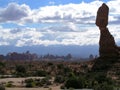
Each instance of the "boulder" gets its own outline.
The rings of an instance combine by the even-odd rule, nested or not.
[[[108,24],[108,18],[109,8],[104,2],[100,8],[99,8],[97,12],[96,25],[99,27],[106,27]]]

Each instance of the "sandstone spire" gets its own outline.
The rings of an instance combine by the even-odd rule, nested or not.
[[[96,24],[99,28],[100,32],[99,49],[99,53],[100,57],[94,60],[94,63],[91,69],[92,72],[95,72],[99,74],[103,74],[107,77],[109,77],[114,80],[116,85],[120,85],[120,77],[119,77],[120,75],[116,74],[120,72],[120,47],[117,46],[115,42],[114,38],[109,31],[107,27],[108,23],[108,17],[109,9],[107,5],[106,4],[102,4],[102,5],[98,10],[96,20]]]
[[[118,57],[119,55],[119,51],[117,46],[116,46],[114,38],[109,31],[107,27],[108,23],[108,18],[109,8],[104,2],[101,7],[98,9],[97,14],[96,20],[96,24],[99,28],[100,30],[100,34],[99,47],[99,51],[100,57]]]

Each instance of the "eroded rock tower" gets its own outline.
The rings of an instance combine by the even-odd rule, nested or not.
[[[114,37],[112,36],[107,27],[108,23],[108,20],[109,8],[104,2],[101,7],[98,9],[97,14],[96,21],[96,25],[99,27],[100,33],[99,47],[99,51],[100,57],[119,57],[119,49],[115,43]]]

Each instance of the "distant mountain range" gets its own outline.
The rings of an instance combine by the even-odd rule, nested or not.
[[[90,54],[97,55],[98,55],[98,46],[96,45],[83,46],[73,45],[66,46],[62,45],[55,45],[45,46],[42,45],[38,46],[25,46],[21,47],[11,46],[0,46],[0,54],[4,54],[4,55],[10,52],[18,52],[22,53],[23,52],[30,51],[31,53],[35,53],[39,55],[49,54],[60,55],[65,55],[69,53],[70,53],[75,57],[89,57]]]

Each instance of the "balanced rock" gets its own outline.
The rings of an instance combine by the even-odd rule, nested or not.
[[[99,28],[100,30],[100,34],[99,47],[99,51],[100,57],[118,57],[119,55],[119,50],[117,46],[116,45],[114,38],[109,31],[107,27],[108,23],[108,19],[109,7],[105,4],[103,3],[101,7],[98,9],[97,14],[96,20],[96,24]]]
[[[99,27],[106,27],[108,24],[108,18],[109,8],[104,2],[100,8],[99,8],[97,12],[96,25]]]
[[[108,17],[109,9],[107,5],[106,4],[102,4],[102,5],[98,10],[96,20],[96,24],[99,28],[100,32],[99,49],[99,55],[101,56],[93,61],[94,63],[91,69],[92,72],[97,72],[99,74],[103,75],[103,74],[107,77],[109,77],[115,81],[116,86],[119,86],[120,84],[120,75],[117,73],[120,73],[120,47],[117,46],[115,42],[114,38],[109,31],[107,27],[108,23]]]

